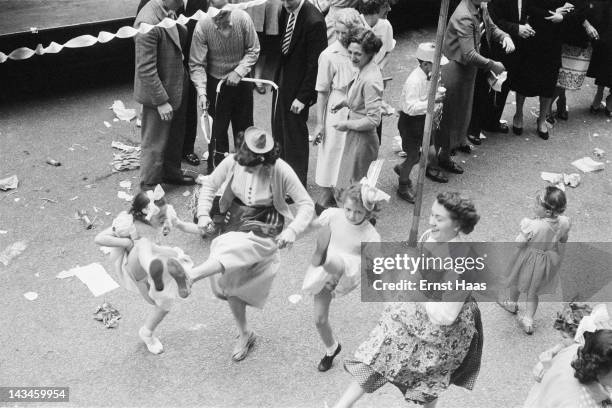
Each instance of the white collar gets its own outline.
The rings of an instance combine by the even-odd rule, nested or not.
[[[297,9],[290,13],[288,14],[293,14],[296,19],[297,19],[299,13],[305,1],[306,0],[301,0],[299,6],[298,5]]]

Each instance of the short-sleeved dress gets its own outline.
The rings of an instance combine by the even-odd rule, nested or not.
[[[452,383],[472,390],[479,371],[483,345],[482,326],[478,304],[468,295],[455,321],[449,325],[437,325],[430,320],[424,303],[412,302],[390,303],[383,312],[378,324],[372,331],[368,340],[361,344],[355,353],[355,359],[345,361],[345,368],[367,393],[373,392],[388,382],[400,389],[406,400],[421,404],[433,401]],[[420,242],[434,242],[427,231]]]
[[[361,14],[361,19],[364,26],[370,30],[382,40],[382,47],[374,57],[373,60],[383,72],[386,66],[380,64],[386,54],[391,52],[395,48],[396,42],[394,38],[393,28],[391,24],[387,19],[379,18],[374,26],[370,27],[367,23],[364,16]]]
[[[151,278],[147,273],[144,279],[140,280],[136,280],[133,273],[128,266],[129,263],[133,264],[139,264],[136,259],[129,262],[130,257],[135,257],[136,253],[131,253],[123,248],[112,248],[111,254],[111,258],[116,259],[115,267],[117,268],[118,279],[124,288],[132,292],[141,294],[148,291],[148,295],[154,302],[156,306],[165,311],[170,311],[178,294],[178,287],[175,281],[165,268],[162,275],[164,286],[163,291],[157,291]],[[136,223],[132,226],[125,225],[125,211],[115,219],[123,218],[122,222],[124,231],[128,231],[133,228],[137,231],[138,239],[150,239],[154,244],[162,245],[164,239],[160,231],[156,231],[151,227],[143,225],[141,226]],[[171,247],[180,254],[175,259],[186,269],[191,269],[193,266],[193,261],[179,247]],[[169,205],[168,216],[170,223],[174,226],[173,218],[176,214]],[[125,237],[125,234],[120,232],[117,236]],[[159,258],[163,261],[168,257],[160,256]]]
[[[330,227],[331,235],[327,253],[341,258],[344,265],[344,271],[332,293],[334,297],[344,296],[356,288],[360,284],[361,270],[361,242],[380,242],[380,236],[371,223],[366,220],[358,225],[351,224],[346,218],[343,209],[335,208],[329,208],[321,213],[319,220],[322,225]],[[326,272],[323,266],[311,267],[307,271],[304,281],[303,290],[313,295],[319,293],[327,282],[333,282],[334,278]]]
[[[345,99],[349,84],[355,73],[355,69],[349,58],[347,49],[343,47],[339,41],[335,41],[322,52],[319,58],[318,74],[315,88],[317,92],[329,92],[329,97],[325,113],[325,137],[319,146],[315,176],[315,180],[318,185],[324,187],[336,186],[342,156],[345,144],[346,132],[337,130],[333,127],[340,121],[346,120],[348,115],[348,109],[344,108],[335,113],[330,112],[333,106]]]
[[[525,293],[529,296],[549,293],[553,293],[557,282],[557,275],[559,264],[557,260],[559,255],[559,242],[567,242],[570,225],[570,220],[565,216],[560,216],[556,218],[523,219],[520,224],[521,234],[528,239],[528,243],[519,249],[509,268],[508,277],[508,286],[517,287],[521,293]]]

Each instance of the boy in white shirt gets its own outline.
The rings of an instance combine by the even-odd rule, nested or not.
[[[398,127],[402,140],[402,149],[407,155],[404,162],[395,166],[394,171],[399,177],[399,185],[397,193],[400,198],[414,204],[414,194],[410,177],[411,169],[419,162],[428,100],[428,96],[435,49],[435,44],[430,42],[420,44],[415,55],[419,63],[418,67],[413,70],[407,78],[403,87],[401,99],[401,109],[399,113]],[[440,169],[431,164],[427,166],[426,176],[436,182],[445,183],[449,181]],[[441,109],[444,94],[437,92],[435,101],[437,109]],[[445,64],[449,61],[442,55],[441,65]],[[433,136],[431,140],[433,145]]]

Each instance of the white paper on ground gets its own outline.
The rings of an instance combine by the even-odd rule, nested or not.
[[[31,301],[36,300],[38,298],[38,294],[35,292],[25,292],[23,296],[27,299]]]
[[[298,294],[293,294],[288,297],[288,299],[291,303],[295,304],[299,303],[302,300],[302,296]]]
[[[592,172],[604,169],[605,165],[604,163],[596,161],[589,157],[584,157],[571,163],[573,166],[586,173],[588,172]]]
[[[131,189],[132,183],[130,180],[124,180],[119,183],[119,184],[121,188],[130,189]]]
[[[78,277],[89,289],[93,295],[97,297],[120,287],[106,271],[103,266],[98,263],[93,263],[82,267],[75,268],[74,275]]]
[[[56,275],[56,278],[60,279],[64,279],[75,276],[74,275],[76,270],[76,268],[74,268],[67,271],[62,271]]]
[[[131,201],[133,200],[133,196],[123,191],[118,191],[117,196],[117,197],[126,201]]]

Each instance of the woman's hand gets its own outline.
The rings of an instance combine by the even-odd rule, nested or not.
[[[339,131],[348,131],[349,129],[347,125],[348,123],[348,121],[341,121],[334,125],[334,128]]]
[[[495,75],[499,75],[503,72],[505,71],[505,67],[502,63],[497,61],[493,61],[492,64],[491,70]]]
[[[547,20],[553,23],[559,23],[563,21],[563,13],[558,10],[564,9],[562,8],[559,9],[556,10],[558,11],[552,12],[554,11],[549,11],[550,16],[549,17],[545,17],[545,20]]]
[[[593,40],[599,40],[599,36],[598,31],[587,21],[589,20],[585,20],[583,25],[585,29],[587,35]]]
[[[524,24],[526,25],[519,25],[518,35],[522,38],[525,39],[532,37],[536,34],[535,30],[528,24]]]
[[[294,243],[296,239],[296,235],[294,231],[288,228],[284,230],[276,237],[276,242],[279,249],[282,249],[286,247],[290,247]]]
[[[514,52],[516,47],[511,37],[507,36],[503,39],[502,43],[502,47],[507,54]]]
[[[336,113],[340,110],[345,107],[348,107],[347,101],[346,100],[342,100],[342,101],[331,107],[331,113]]]
[[[203,235],[207,235],[211,230],[214,226],[212,219],[208,216],[202,216],[198,218],[198,230],[199,228],[201,234]]]

